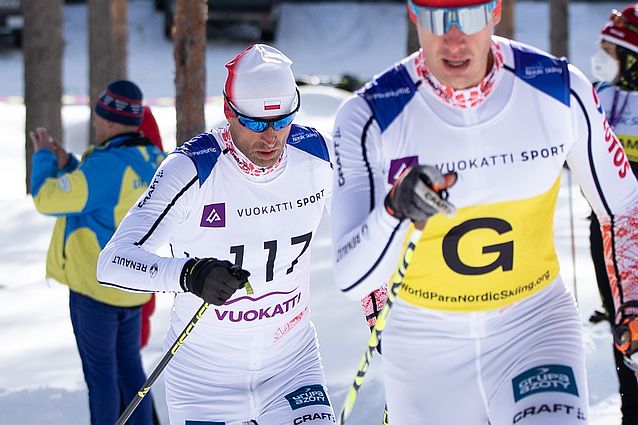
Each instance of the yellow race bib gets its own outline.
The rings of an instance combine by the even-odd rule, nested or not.
[[[529,296],[548,285],[559,273],[559,265],[553,242],[553,220],[560,179],[557,180],[550,190],[532,198],[460,208],[455,217],[449,218],[439,214],[428,221],[421,240],[416,249],[398,296],[414,305],[435,309],[451,311],[472,311],[487,310],[505,306]]]

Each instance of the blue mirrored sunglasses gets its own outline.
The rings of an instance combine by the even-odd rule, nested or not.
[[[497,4],[497,0],[480,5],[454,8],[433,8],[418,6],[411,1],[410,4],[412,11],[416,17],[419,24],[422,28],[431,33],[438,36],[442,36],[450,30],[452,25],[456,25],[458,29],[467,35],[471,35],[480,31],[488,25],[492,18],[492,14]]]
[[[242,126],[254,132],[259,133],[266,131],[269,126],[270,126],[276,131],[282,130],[290,125],[293,121],[300,107],[300,95],[298,90],[296,91],[297,99],[297,106],[293,111],[276,119],[269,119],[250,117],[240,113],[234,106],[225,93],[223,93],[224,98],[226,101],[228,106]]]

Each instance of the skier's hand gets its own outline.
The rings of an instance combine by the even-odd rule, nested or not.
[[[626,315],[622,313],[623,309],[621,307],[621,318],[619,322],[614,328],[613,333],[615,346],[624,356],[624,361],[627,366],[634,371],[638,371],[638,315]]]
[[[249,272],[237,266],[226,260],[218,260],[214,258],[205,258],[201,259],[192,259],[185,264],[182,270],[180,283],[185,292],[191,292],[204,300],[205,302],[219,306],[224,304],[234,293],[238,289],[242,288],[248,282]]]
[[[430,217],[439,212],[452,217],[455,213],[455,207],[447,201],[447,189],[453,186],[457,179],[457,173],[448,173],[444,175],[435,167],[427,165],[416,165],[405,172],[395,183],[385,199],[386,210],[393,216],[399,219],[409,219],[414,222],[417,227],[422,228]]]

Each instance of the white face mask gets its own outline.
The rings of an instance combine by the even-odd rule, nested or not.
[[[612,82],[616,79],[619,71],[619,62],[603,50],[599,50],[591,59],[592,73],[595,78],[603,81]]]

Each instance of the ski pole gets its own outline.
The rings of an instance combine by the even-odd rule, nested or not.
[[[124,425],[149,391],[151,387],[160,375],[195,326],[209,306],[209,304],[204,302],[181,333],[172,346],[170,350],[166,353],[133,399],[128,405],[124,412],[120,416],[115,425]]]
[[[372,356],[378,345],[390,311],[405,277],[406,270],[410,262],[417,244],[421,237],[421,230],[415,229],[411,234],[401,259],[393,276],[388,287],[388,297],[384,306],[378,315],[369,339],[367,348],[359,364],[357,372],[354,381],[347,394],[346,399],[342,405],[337,423],[341,425],[345,425],[347,420],[351,413],[359,391],[363,383],[363,380],[371,362]]]

